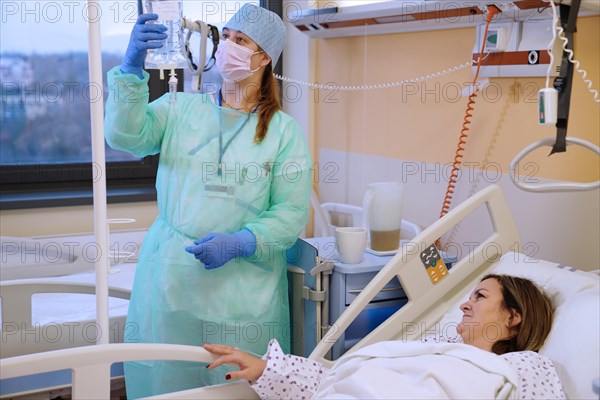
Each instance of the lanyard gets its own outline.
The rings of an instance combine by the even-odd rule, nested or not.
[[[222,131],[221,126],[219,132],[219,148],[218,171],[218,175],[221,176],[222,172],[222,164],[223,157],[226,151],[232,142],[245,126],[249,120],[251,114],[256,112],[257,106],[253,111],[248,113],[246,118],[239,128],[235,132],[229,141],[223,147],[223,142]],[[219,106],[222,107],[222,103],[223,99],[221,90],[219,90],[219,94],[218,98]],[[220,111],[220,121],[222,121],[222,111]]]

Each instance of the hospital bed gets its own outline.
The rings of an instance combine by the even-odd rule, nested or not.
[[[497,186],[490,186],[472,197],[426,229],[400,251],[375,277],[335,323],[309,357],[328,365],[332,363],[323,357],[341,333],[391,279],[399,279],[409,299],[408,303],[352,348],[349,352],[354,352],[370,344],[386,340],[416,339],[439,323],[459,320],[458,305],[469,293],[484,274],[492,271],[524,276],[534,280],[548,292],[557,306],[552,330],[541,353],[553,360],[568,398],[599,398],[592,387],[600,374],[599,328],[600,324],[600,283],[598,275],[549,262],[531,259],[513,251],[520,240],[518,232],[506,200]],[[200,348],[176,345],[128,344],[111,344],[83,347],[8,358],[0,360],[0,378],[5,379],[57,370],[69,369],[73,371],[73,398],[109,398],[110,365],[117,362],[138,359],[158,359],[209,362],[214,357]],[[433,283],[420,257],[420,253],[469,215],[482,209],[488,213],[492,224],[492,233],[468,254],[462,256],[445,277]],[[199,398],[258,398],[246,381],[237,382],[167,394],[157,397],[170,399]],[[413,326],[423,326],[419,331]]]

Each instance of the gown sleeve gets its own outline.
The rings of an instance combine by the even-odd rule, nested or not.
[[[271,168],[270,207],[258,215],[258,217],[246,223],[245,227],[252,231],[257,241],[257,250],[254,254],[258,261],[268,261],[273,253],[273,247],[277,250],[284,250],[292,246],[308,221],[310,196],[312,181],[312,161],[306,140],[297,122],[290,117],[279,129],[282,136],[276,159]]]
[[[328,370],[322,365],[316,361],[293,355],[285,355],[282,350],[277,341],[274,339],[270,341],[267,352],[263,357],[267,362],[267,366],[264,373],[259,379],[252,383],[252,387],[262,399],[282,399],[286,398],[303,399],[310,399],[316,392],[322,379]]]
[[[141,79],[135,75],[121,72],[118,66],[108,71],[107,80],[109,91],[106,102],[105,123],[105,138],[111,148],[126,151],[140,158],[159,152],[166,127],[169,110],[168,94],[149,104],[148,73],[144,71],[144,78]]]
[[[530,351],[522,351],[503,354],[502,356],[518,374],[519,384],[518,383],[519,399],[567,399],[555,368],[551,361],[545,357],[537,353]]]

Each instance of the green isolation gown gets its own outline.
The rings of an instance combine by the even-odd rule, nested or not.
[[[108,73],[109,94],[107,98],[105,125],[106,140],[112,148],[126,151],[138,157],[160,153],[156,184],[159,214],[146,235],[137,266],[124,335],[125,342],[184,344],[200,346],[205,342],[228,344],[256,354],[263,354],[271,338],[277,338],[287,353],[294,330],[289,321],[285,250],[292,246],[307,222],[312,176],[312,161],[306,141],[296,120],[279,110],[271,120],[266,137],[259,145],[253,142],[259,115],[220,107],[209,95],[178,93],[176,103],[171,105],[169,93],[148,105],[148,75],[144,72],[144,79],[121,72],[117,66]],[[225,382],[226,369],[207,370],[202,363],[152,361],[126,362],[125,371],[128,399]],[[235,258],[215,270],[208,270],[184,249],[186,244],[211,232],[234,233],[246,227],[256,237],[257,247],[254,256]]]

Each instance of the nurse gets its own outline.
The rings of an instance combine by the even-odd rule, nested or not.
[[[156,182],[159,214],[145,238],[136,272],[125,331],[125,342],[164,343],[198,345],[217,342],[260,354],[274,337],[289,351],[290,338],[293,333],[289,318],[285,252],[295,241],[307,222],[312,176],[310,153],[304,136],[296,120],[281,111],[278,87],[272,71],[282,52],[286,35],[285,26],[277,15],[261,7],[245,4],[225,26],[217,54],[217,65],[223,77],[223,86],[216,95],[178,93],[176,103],[170,103],[168,94],[148,104],[148,75],[142,68],[147,49],[161,46],[155,41],[165,39],[163,26],[145,22],[157,19],[156,14],[142,14],[136,23],[122,64],[108,72],[108,83],[111,90],[106,107],[105,132],[108,145],[140,157],[161,153]],[[223,382],[225,374],[195,363],[147,361],[125,364],[127,398],[147,396]]]

